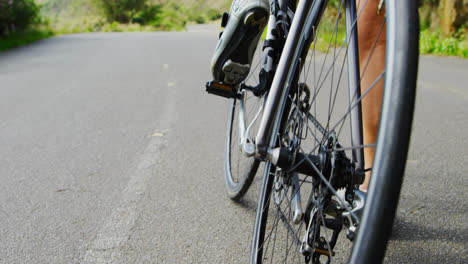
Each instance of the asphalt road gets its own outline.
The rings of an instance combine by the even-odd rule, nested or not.
[[[52,38],[0,54],[0,263],[247,263],[259,185],[258,180],[241,204],[232,203],[223,192],[223,149],[227,108],[226,100],[205,94],[204,83],[210,78],[209,61],[218,35],[212,27],[195,27],[188,32],[166,33],[119,33],[66,35]],[[468,61],[454,58],[421,57],[414,128],[404,185],[392,238],[387,251],[386,263],[468,263],[468,133]]]

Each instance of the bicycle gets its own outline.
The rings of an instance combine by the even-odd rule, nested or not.
[[[386,18],[382,24],[387,30],[385,69],[362,95],[360,81],[366,69],[360,70],[357,36],[357,13],[355,0],[340,0],[334,10],[333,29],[325,54],[318,52],[318,42],[329,25],[324,16],[331,8],[328,0],[300,1],[270,0],[270,15],[259,73],[254,70],[251,76],[259,75],[258,86],[251,85],[248,80],[237,87],[214,82],[206,83],[208,92],[231,98],[226,142],[225,185],[228,195],[234,200],[240,200],[250,186],[262,161],[265,166],[253,234],[250,258],[250,263],[335,263],[347,260],[351,263],[380,263],[383,258],[394,218],[405,167],[412,122],[417,74],[419,25],[416,1],[386,0],[384,8],[381,1],[379,7],[386,9]],[[378,81],[384,79],[384,90],[377,144],[363,145],[363,138],[361,102]],[[364,148],[375,148],[373,168],[364,168]],[[357,191],[367,171],[371,171],[371,182],[367,195]],[[346,31],[343,39],[339,39],[339,27],[345,27]],[[348,91],[343,88],[343,81],[347,81]],[[342,128],[350,126],[348,133]],[[256,130],[255,139],[250,136]]]

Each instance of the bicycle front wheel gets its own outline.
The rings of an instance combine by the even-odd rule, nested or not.
[[[396,209],[407,155],[414,103],[418,58],[418,17],[416,1],[385,0],[386,16],[375,22],[379,25],[378,34],[374,34],[367,54],[359,56],[355,35],[363,9],[375,5],[375,14],[379,1],[367,0],[358,1],[359,9],[355,10],[354,0],[338,0],[321,7],[319,0],[313,3],[301,36],[305,41],[296,48],[295,54],[286,86],[292,90],[286,103],[291,104],[278,120],[270,144],[270,148],[279,146],[291,154],[290,166],[279,168],[267,161],[261,190],[254,229],[250,263],[380,263],[383,258]],[[379,85],[383,91],[381,107],[377,142],[367,142],[362,127],[367,125],[368,111],[361,114],[360,109],[378,96]],[[371,174],[371,181],[367,195],[358,190],[366,172]],[[373,65],[384,60],[384,70]],[[386,38],[386,45],[378,45]],[[322,19],[310,18],[323,15]],[[317,7],[321,12],[312,12]],[[380,52],[383,47],[385,56]]]
[[[243,153],[241,141],[242,139],[242,132],[240,129],[240,122],[248,121],[255,117],[255,111],[259,111],[263,105],[263,99],[256,98],[253,94],[248,93],[244,93],[240,99],[231,99],[231,103],[229,108],[227,132],[225,147],[225,188],[227,193],[230,198],[236,201],[243,197],[249,188],[257,172],[260,162],[259,160],[252,157],[248,157]],[[240,119],[240,115],[244,115],[244,118]]]
[[[257,131],[259,120],[263,112],[264,100],[267,94],[255,95],[251,90],[243,90],[239,92],[240,98],[236,99],[232,99],[229,107],[227,128],[225,146],[225,159],[224,168],[225,188],[228,195],[232,200],[237,201],[243,197],[250,187],[260,164],[260,160],[247,156],[242,148],[245,137],[249,138]],[[253,86],[259,83],[258,77],[261,67],[262,50],[257,48],[252,59],[252,70],[243,83]]]

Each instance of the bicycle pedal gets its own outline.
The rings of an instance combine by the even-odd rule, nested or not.
[[[240,99],[241,97],[240,95],[234,87],[229,85],[214,81],[211,81],[206,83],[206,90],[208,93],[228,98]]]

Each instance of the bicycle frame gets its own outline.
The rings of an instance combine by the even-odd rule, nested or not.
[[[248,157],[253,155],[262,160],[266,159],[272,161],[272,157],[268,152],[274,147],[277,139],[275,135],[270,134],[271,131],[278,131],[279,127],[274,127],[274,125],[279,126],[281,117],[278,113],[282,113],[285,107],[287,97],[292,84],[303,63],[300,61],[292,61],[306,45],[310,46],[315,36],[315,30],[322,16],[324,9],[329,0],[300,0],[295,13],[276,72],[265,103],[263,114],[256,137],[255,149],[245,153]],[[360,74],[358,56],[356,16],[356,5],[355,0],[346,0],[346,21],[347,49],[349,80],[350,108],[352,104],[354,108],[350,109],[352,143],[353,146],[362,145],[362,135],[361,104],[359,98],[361,97],[360,86]],[[353,160],[359,169],[364,169],[364,156],[362,148],[357,148],[353,150]],[[276,26],[276,19],[274,15],[271,15],[267,30],[267,39],[275,39],[271,32]],[[267,55],[270,50],[265,48],[263,65],[264,69],[271,70],[272,66]],[[240,131],[244,131],[241,144],[244,150],[246,134],[246,125],[244,120],[240,120],[239,125]],[[287,6],[287,0],[278,0],[280,8]],[[277,0],[270,0],[270,6],[274,6]],[[305,60],[305,54],[301,54],[302,61]],[[240,117],[243,119],[243,113]],[[252,122],[256,122],[255,118]]]

